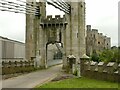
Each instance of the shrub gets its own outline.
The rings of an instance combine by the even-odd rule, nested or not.
[[[97,54],[94,50],[93,53],[91,56],[91,60],[93,61],[100,62],[100,61],[107,62],[115,62],[120,63],[120,59],[119,61],[120,57],[120,49],[116,48],[112,49],[105,49],[101,52],[97,52]]]
[[[94,61],[99,62],[99,57],[97,53],[93,53],[91,57],[91,60]]]

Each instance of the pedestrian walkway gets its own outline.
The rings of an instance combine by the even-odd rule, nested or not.
[[[57,59],[55,60],[51,60],[46,63],[48,63],[48,67],[51,66],[59,64],[62,64],[63,60],[61,59]]]
[[[2,88],[32,88],[38,85],[42,85],[42,84],[47,82],[54,78],[59,74],[61,69],[62,69],[62,65],[58,65],[51,67],[45,70],[41,70],[36,72],[34,72],[27,74],[16,77],[15,77],[5,80],[2,81]]]

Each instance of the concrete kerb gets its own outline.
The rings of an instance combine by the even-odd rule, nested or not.
[[[43,85],[44,84],[48,83],[49,82],[58,76],[60,73],[56,73],[58,74],[54,74],[53,76],[49,77],[48,78],[43,80],[43,82],[39,84],[32,88],[37,88]]]

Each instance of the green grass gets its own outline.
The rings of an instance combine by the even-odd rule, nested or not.
[[[77,78],[62,80],[63,81],[50,82],[39,87],[37,88],[118,88],[118,83],[103,81],[97,80],[85,78],[86,77],[81,77],[83,78]]]

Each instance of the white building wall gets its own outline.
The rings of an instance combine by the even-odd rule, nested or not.
[[[0,37],[0,60],[2,57],[2,39]]]
[[[25,58],[25,44],[19,43],[14,43],[14,58]]]

